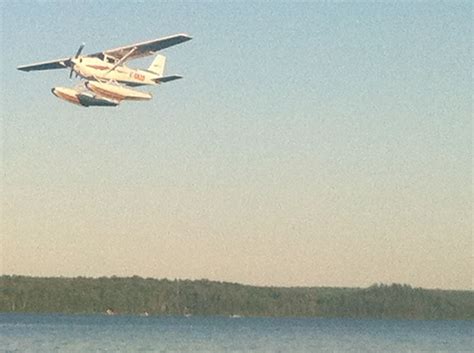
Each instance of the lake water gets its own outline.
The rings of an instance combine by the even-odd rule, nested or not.
[[[473,352],[473,321],[416,321],[392,320],[313,319],[267,318],[186,317],[156,317],[81,315],[0,314],[0,351],[9,352],[207,352],[211,353],[218,352],[363,352]]]

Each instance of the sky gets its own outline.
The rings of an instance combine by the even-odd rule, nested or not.
[[[159,278],[206,279],[269,286],[368,286],[374,283],[405,283],[428,288],[473,289],[472,184],[472,8],[471,2],[436,3],[226,2],[84,1],[68,2],[1,1],[1,74],[2,174],[1,273],[38,276],[138,276]],[[18,71],[15,66],[72,56],[83,41],[85,54],[174,34],[189,33],[193,40],[161,52],[167,56],[166,74],[181,74],[185,79],[145,89],[155,96],[150,102],[127,102],[116,108],[82,108],[57,99],[50,93],[53,86],[73,87],[79,80],[70,81],[66,69],[27,73]],[[147,68],[153,57],[130,62],[129,66]]]

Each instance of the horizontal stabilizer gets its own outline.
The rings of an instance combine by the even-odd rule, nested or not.
[[[157,83],[165,83],[171,81],[172,81],[183,78],[182,76],[176,75],[172,75],[170,76],[166,76],[155,79],[153,80]]]

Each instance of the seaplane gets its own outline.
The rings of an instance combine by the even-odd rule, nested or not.
[[[17,69],[25,72],[59,69],[70,69],[69,79],[72,79],[73,75],[85,80],[82,83],[72,88],[62,87],[54,87],[51,91],[55,96],[68,102],[85,107],[96,106],[110,107],[117,106],[126,100],[144,101],[152,99],[151,93],[140,91],[133,88],[141,86],[151,86],[176,80],[183,77],[178,75],[164,75],[166,57],[158,53],[148,69],[136,69],[125,66],[128,61],[152,55],[161,50],[183,43],[193,38],[186,34],[176,34],[170,36],[129,45],[92,54],[82,55],[85,44],[81,44],[75,55],[72,57],[53,60],[33,64],[17,66]]]

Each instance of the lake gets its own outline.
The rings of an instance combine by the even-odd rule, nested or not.
[[[35,314],[0,314],[0,351],[9,352],[207,352],[211,353],[218,352],[368,352],[473,352],[473,321],[429,321],[383,320],[327,319],[195,317],[156,317],[85,315]]]

